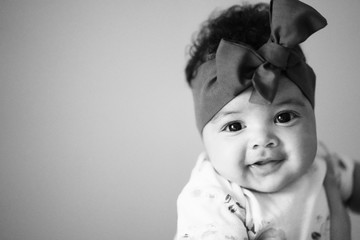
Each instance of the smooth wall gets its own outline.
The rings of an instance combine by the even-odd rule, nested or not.
[[[0,0],[0,240],[69,240],[172,239],[176,228],[176,198],[187,180],[196,157],[203,147],[195,127],[191,94],[185,83],[183,71],[186,58],[185,49],[193,33],[214,8],[223,8],[239,1],[232,0],[194,0],[190,1],[158,0],[153,1],[139,0],[61,0]],[[331,149],[359,159],[360,122],[358,60],[360,53],[359,0],[310,0],[306,1],[327,17],[330,26],[310,38],[303,47],[318,76],[316,107],[319,136]],[[353,216],[353,239],[360,238],[360,216]]]

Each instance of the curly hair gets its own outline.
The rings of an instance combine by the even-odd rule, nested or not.
[[[191,87],[191,81],[196,75],[197,70],[200,65],[206,61],[214,57],[215,54],[221,39],[239,43],[239,42],[244,43],[256,49],[260,47],[268,41],[270,34],[269,5],[265,3],[258,3],[253,5],[246,3],[242,5],[236,5],[220,12],[215,12],[211,14],[208,20],[203,23],[199,31],[193,40],[189,50],[190,59],[188,61],[185,70],[186,80]]]

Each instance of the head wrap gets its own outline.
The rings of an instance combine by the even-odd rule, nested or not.
[[[272,0],[270,4],[270,20],[271,32],[269,41],[257,50],[252,49],[250,46],[231,42],[222,39],[218,47],[215,58],[204,63],[199,68],[197,74],[192,82],[192,88],[195,106],[195,111],[197,126],[200,132],[203,128],[214,116],[219,111],[230,101],[242,92],[250,87],[254,88],[253,94],[249,99],[260,100],[271,103],[275,96],[278,86],[279,76],[283,74],[298,86],[314,108],[315,82],[316,78],[312,69],[305,61],[304,57],[300,54],[298,45],[304,41],[315,32],[326,26],[327,23],[325,18],[313,8],[297,0]]]

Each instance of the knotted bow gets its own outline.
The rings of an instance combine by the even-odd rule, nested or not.
[[[313,8],[297,0],[273,0],[270,4],[270,15],[271,33],[269,41],[257,50],[255,50],[246,45],[238,44],[224,40],[221,41],[217,50],[215,59],[203,63],[199,68],[197,76],[193,80],[192,88],[193,92],[197,122],[197,126],[200,132],[206,124],[216,113],[230,101],[246,89],[252,86],[256,95],[252,94],[252,98],[261,98],[266,102],[271,103],[275,97],[278,86],[279,76],[283,74],[297,85],[313,106],[314,106],[315,83],[316,77],[311,67],[306,63],[297,46],[304,41],[315,32],[326,26],[326,19]]]

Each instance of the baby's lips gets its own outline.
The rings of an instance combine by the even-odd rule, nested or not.
[[[248,166],[255,165],[264,165],[271,162],[283,161],[285,158],[283,156],[277,155],[273,155],[265,157],[253,158],[255,159],[254,161],[250,161],[248,165],[247,163]]]
[[[251,165],[261,165],[259,166],[274,162],[282,161],[280,160],[267,159],[265,160],[261,160],[257,161]]]

